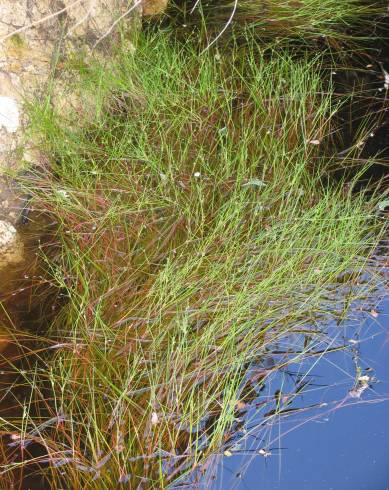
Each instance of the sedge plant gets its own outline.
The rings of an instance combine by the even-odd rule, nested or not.
[[[88,63],[76,77],[83,92],[93,99],[93,109],[57,114],[47,102],[31,106],[32,127],[45,156],[32,181],[23,183],[32,197],[31,206],[56,222],[55,253],[46,250],[47,270],[64,299],[47,333],[50,348],[42,349],[38,376],[30,374],[36,395],[46,393],[46,415],[37,420],[23,413],[23,441],[32,438],[46,447],[40,470],[55,487],[110,489],[122,484],[128,488],[165,488],[196,468],[201,468],[211,455],[224,452],[236,420],[237,404],[250,398],[256,386],[265,383],[269,369],[248,384],[246,373],[251,366],[267,356],[295,330],[324,337],[324,330],[317,333],[328,293],[339,276],[346,271],[362,271],[367,265],[366,258],[377,239],[377,227],[372,216],[372,203],[324,177],[331,162],[321,148],[336,108],[330,90],[324,90],[319,70],[320,58],[295,60],[282,50],[267,57],[256,43],[248,38],[244,59],[238,49],[225,56],[197,52],[190,42],[180,44],[165,32],[138,38],[136,53],[124,50],[111,63]],[[341,313],[326,302],[326,313],[335,317]],[[309,354],[308,348],[292,355],[293,362]],[[287,355],[270,372],[288,365]],[[4,475],[12,467],[2,465]]]

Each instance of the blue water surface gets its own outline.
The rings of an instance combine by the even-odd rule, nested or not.
[[[230,452],[229,456],[221,455],[218,470],[210,484],[211,489],[266,490],[389,490],[389,298],[383,298],[373,310],[360,319],[362,335],[358,347],[361,363],[374,378],[374,382],[358,400],[347,395],[355,380],[355,368],[351,357],[337,353],[322,359],[314,371],[315,379],[334,382],[330,390],[322,387],[311,399],[332,400],[315,418],[315,411],[296,418],[289,422],[280,418],[266,438],[270,454],[267,458],[258,453],[258,441],[253,440],[256,450]],[[309,405],[311,397],[309,393],[303,401]]]

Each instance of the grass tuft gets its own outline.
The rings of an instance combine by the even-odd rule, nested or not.
[[[321,59],[295,61],[284,51],[273,52],[270,58],[251,40],[243,61],[239,51],[215,57],[207,52],[200,57],[191,43],[177,43],[166,33],[139,39],[136,54],[125,52],[109,65],[94,64],[84,67],[79,81],[84,94],[94,95],[94,115],[80,111],[64,116],[51,111],[49,104],[36,104],[31,108],[32,126],[49,161],[37,172],[30,190],[32,206],[55,219],[60,252],[50,256],[51,280],[67,299],[49,330],[50,345],[41,356],[44,367],[40,377],[32,376],[30,382],[40,394],[39,382],[49,385],[52,398],[46,401],[49,416],[30,427],[24,414],[24,438],[37,438],[46,449],[47,475],[54,489],[64,481],[69,488],[113,489],[119,482],[135,489],[140,482],[149,488],[163,488],[205,462],[210,455],[225,451],[237,418],[239,404],[247,402],[272,373],[321,349],[330,349],[332,339],[326,339],[320,321],[335,281],[348,270],[357,273],[367,266],[366,257],[377,241],[377,228],[372,215],[374,203],[345,190],[342,182],[324,185],[326,172],[333,162],[322,154],[320,143],[329,131],[334,102],[317,69]],[[299,352],[284,355],[276,365],[247,380],[246,373],[298,331],[309,340]],[[343,316],[335,307],[326,316]]]
[[[218,41],[228,43],[231,39],[231,32],[244,42],[248,31],[256,36],[259,40],[267,42],[276,41],[277,45],[299,43],[310,49],[314,46],[328,46],[337,51],[343,48],[345,44],[351,43],[355,45],[357,39],[361,40],[365,36],[371,36],[371,32],[379,19],[385,17],[385,5],[379,0],[374,2],[359,0],[344,0],[340,2],[336,0],[288,0],[284,1],[274,0],[212,0],[208,1],[198,0],[175,0],[170,3],[167,12],[167,18],[174,22],[177,31],[183,34],[190,32],[192,28],[199,29],[206,40],[208,46]]]

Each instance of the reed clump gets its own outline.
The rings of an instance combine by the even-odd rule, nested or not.
[[[383,3],[379,1],[373,2],[366,2],[359,0],[345,0],[341,2],[334,0],[289,0],[283,1],[269,0],[176,0],[169,3],[166,16],[175,26],[176,30],[184,36],[194,29],[201,33],[205,43],[212,44],[217,41],[225,44],[231,42],[231,32],[244,43],[248,31],[263,42],[276,42],[277,45],[298,43],[310,49],[319,47],[330,47],[335,50],[341,50],[351,41],[354,45],[356,39],[370,36],[375,24],[385,15]]]
[[[226,451],[236,423],[238,403],[246,403],[273,372],[332,344],[319,325],[323,314],[335,317],[342,314],[328,299],[337,277],[346,271],[360,271],[366,267],[366,259],[377,238],[372,203],[344,188],[342,181],[328,184],[325,171],[334,163],[321,151],[335,108],[330,89],[324,90],[322,78],[317,68],[321,58],[294,60],[284,51],[274,51],[269,58],[252,39],[247,39],[244,60],[237,48],[225,56],[207,52],[200,55],[190,42],[180,43],[166,32],[139,38],[136,53],[124,52],[109,65],[89,64],[78,78],[84,92],[94,94],[95,116],[84,120],[80,111],[65,118],[51,110],[50,104],[35,104],[31,109],[32,126],[48,159],[29,186],[32,207],[47,214],[57,223],[55,255],[48,253],[51,281],[65,299],[47,335],[50,340],[40,353],[39,376],[35,372],[24,374],[38,398],[50,388],[51,397],[45,399],[47,415],[38,421],[24,413],[22,422],[13,421],[12,430],[19,426],[21,441],[32,439],[46,447],[41,469],[53,488],[60,488],[64,480],[69,488],[113,489],[120,483],[129,487],[163,488],[204,464],[210,455]],[[272,368],[260,368],[261,362],[275,349],[299,333],[305,339],[299,352],[284,355]],[[248,381],[246,373],[255,367],[259,373]]]

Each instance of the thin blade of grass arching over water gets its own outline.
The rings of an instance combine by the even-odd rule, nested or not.
[[[265,61],[260,49],[253,44],[243,63],[237,52],[218,59],[207,53],[199,57],[189,45],[177,45],[165,34],[140,40],[136,54],[125,53],[111,66],[89,66],[83,73],[83,90],[98,99],[93,122],[83,121],[78,112],[67,119],[36,106],[32,121],[52,162],[44,177],[38,175],[32,192],[34,206],[52,214],[59,223],[58,238],[62,243],[62,254],[52,262],[53,278],[68,297],[49,333],[58,343],[47,360],[47,375],[53,390],[52,412],[63,414],[61,427],[46,440],[53,463],[50,470],[51,484],[60,486],[63,471],[70,488],[114,488],[120,481],[134,488],[140,483],[149,488],[164,488],[186,471],[202,464],[210,454],[222,450],[236,417],[236,405],[243,397],[243,378],[251,363],[267,356],[274,342],[285,338],[296,323],[300,324],[319,316],[327,289],[344,270],[362,267],[370,246],[366,238],[371,229],[368,207],[360,197],[344,193],[340,187],[324,188],[320,181],[328,161],[319,155],[317,142],[327,132],[332,109],[331,95],[325,94],[316,67],[319,60],[297,62],[281,51]]]

